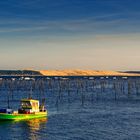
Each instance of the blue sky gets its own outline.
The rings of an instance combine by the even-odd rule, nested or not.
[[[8,1],[2,0],[0,2],[0,69],[28,69],[26,68],[35,69],[81,69],[116,70],[140,70],[139,62],[140,58],[139,54],[140,50],[140,0],[6,0]]]

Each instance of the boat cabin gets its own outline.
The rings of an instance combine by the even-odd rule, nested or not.
[[[21,102],[21,110],[25,111],[27,113],[32,113],[39,112],[39,101],[38,100],[28,99],[22,99]]]

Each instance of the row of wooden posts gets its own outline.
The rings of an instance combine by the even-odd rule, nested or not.
[[[58,104],[67,98],[67,102],[70,103],[74,101],[75,99],[79,99],[80,101],[83,106],[86,101],[90,101],[93,102],[101,99],[103,100],[107,98],[112,100],[117,100],[123,97],[127,99],[127,98],[131,99],[131,97],[133,97],[138,98],[140,94],[140,80],[138,79],[113,80],[107,79],[102,80],[100,79],[95,80],[95,79],[91,80],[87,79],[56,79],[48,79],[42,80],[44,79],[34,80],[16,80],[8,79],[4,80],[0,80],[0,93],[8,93],[8,98],[14,99],[14,94],[22,93],[23,91],[26,92],[31,93],[34,97],[34,93],[38,93],[38,97],[42,96],[47,97],[55,97],[56,106]],[[32,89],[32,93],[30,92]]]

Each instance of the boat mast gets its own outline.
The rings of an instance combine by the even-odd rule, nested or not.
[[[33,80],[32,82],[33,77],[33,73],[31,73],[31,75],[30,79],[31,77],[30,82],[30,87],[29,98],[31,99],[32,98],[33,88]]]
[[[45,97],[45,84],[43,78],[41,81],[41,90],[40,94],[41,98],[41,107],[44,111],[45,104],[45,100],[46,102]]]
[[[7,86],[8,90],[7,93],[8,91],[7,102],[7,108],[10,109],[10,99],[11,87],[11,81],[7,81]]]
[[[32,86],[29,93],[29,97],[31,100],[32,96]]]
[[[8,110],[10,107],[10,101],[9,97],[9,93],[8,91],[8,94],[7,105]]]

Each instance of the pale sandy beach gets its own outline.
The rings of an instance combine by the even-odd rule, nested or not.
[[[140,74],[131,73],[127,73],[114,71],[106,71],[98,70],[100,71],[96,70],[42,70],[38,71],[43,75],[48,76],[140,76]]]

